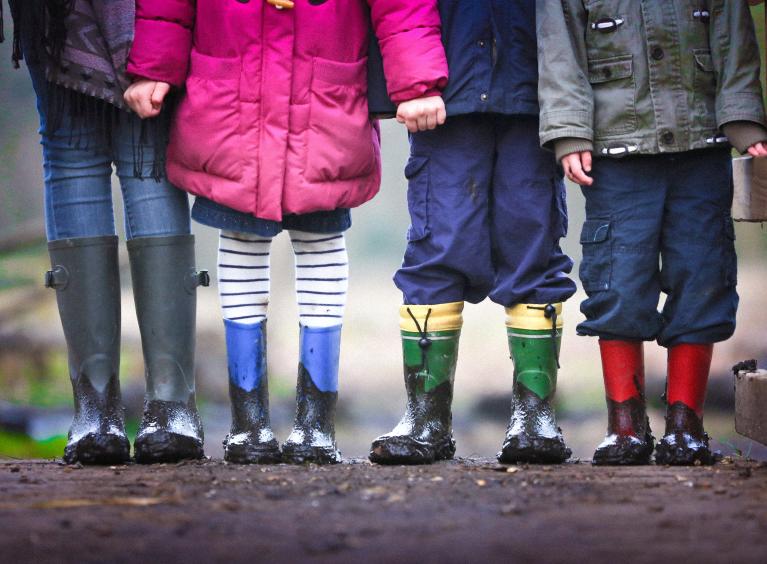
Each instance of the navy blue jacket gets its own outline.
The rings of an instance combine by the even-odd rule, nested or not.
[[[538,115],[537,88],[537,51],[535,11],[535,0],[438,0],[442,24],[442,36],[448,60],[450,77],[447,87],[443,94],[449,116],[480,112]],[[381,74],[380,56],[374,45],[371,52],[369,95],[371,113],[382,114],[391,113],[393,107],[387,104],[383,78]]]

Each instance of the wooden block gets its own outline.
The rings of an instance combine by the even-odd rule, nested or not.
[[[748,156],[733,159],[734,198],[733,203],[733,218],[737,221],[762,222],[767,220],[767,158],[755,159]]]
[[[735,378],[735,428],[738,433],[761,443],[767,445],[767,370],[759,370],[755,372],[739,372]]]

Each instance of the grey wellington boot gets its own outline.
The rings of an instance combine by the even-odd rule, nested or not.
[[[124,430],[124,409],[121,402],[119,378],[120,330],[120,289],[117,250],[118,239],[114,236],[94,237],[57,240],[48,244],[52,269],[46,273],[45,285],[56,290],[58,307],[68,348],[68,364],[73,389],[75,413],[64,454],[64,461],[68,463],[101,464],[120,464],[128,461],[130,445]]]
[[[128,242],[135,301],[142,341],[147,385],[142,421],[134,445],[135,460],[140,463],[174,462],[185,459],[199,459],[204,456],[202,427],[196,405],[194,371],[196,316],[196,290],[199,285],[208,286],[209,279],[206,271],[197,272],[195,268],[194,239],[192,235],[137,238]]]

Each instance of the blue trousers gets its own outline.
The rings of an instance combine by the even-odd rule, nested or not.
[[[425,305],[465,301],[477,303],[489,296],[495,302],[507,307],[522,303],[555,303],[564,301],[575,292],[575,283],[567,277],[573,263],[562,251],[559,243],[568,228],[564,186],[553,155],[539,147],[537,118],[489,114],[470,114],[448,118],[446,124],[434,130],[411,135],[411,155],[405,173],[409,181],[408,202],[411,221],[403,264],[393,279],[403,294],[405,304]]]
[[[627,157],[619,160],[596,158],[593,168],[594,185],[583,188],[587,217],[581,236],[583,255],[579,276],[589,297],[580,306],[587,319],[578,326],[578,333],[610,339],[658,341],[663,347],[683,343],[708,344],[728,339],[734,333],[738,296],[736,292],[737,262],[734,246],[735,235],[731,216],[732,192],[731,156],[727,148],[675,154]],[[657,311],[661,292],[667,295],[662,311]]]
[[[165,147],[154,147],[149,137],[140,148],[143,153],[143,168],[140,175],[136,175],[134,168],[134,157],[139,149],[140,120],[133,114],[124,113],[114,130],[110,151],[99,148],[96,133],[86,125],[72,122],[71,116],[65,114],[55,132],[47,132],[47,99],[50,89],[41,66],[32,64],[29,68],[37,98],[37,105],[40,116],[44,163],[46,232],[49,241],[57,239],[114,235],[115,228],[111,186],[112,168],[114,164],[123,195],[127,238],[189,234],[190,222],[187,195],[173,186],[166,180],[157,181],[150,178],[155,158],[165,151]]]

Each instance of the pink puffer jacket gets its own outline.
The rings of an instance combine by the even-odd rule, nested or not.
[[[369,120],[366,93],[366,64],[370,20],[381,45],[389,93],[396,103],[438,92],[447,83],[447,64],[441,40],[437,0],[296,0],[293,9],[278,9],[265,0],[137,0],[136,33],[127,71],[134,76],[187,86],[172,125],[167,167],[169,179],[184,190],[265,219],[280,220],[282,215],[357,206],[374,197],[380,185],[380,150],[377,122]]]

